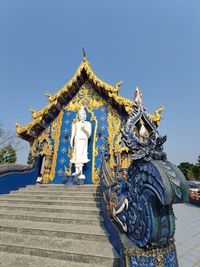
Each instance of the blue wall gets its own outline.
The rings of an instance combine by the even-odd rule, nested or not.
[[[97,109],[93,110],[95,116],[97,120],[97,123],[95,120],[91,120],[91,113],[87,111],[87,120],[92,122],[92,134],[89,140],[88,145],[88,158],[91,160],[86,164],[84,166],[83,172],[86,177],[84,184],[92,184],[92,160],[94,156],[93,153],[93,142],[95,130],[96,127],[96,135],[98,138],[96,143],[96,147],[98,147],[98,154],[95,160],[95,169],[100,168],[103,149],[105,148],[106,139],[108,135],[107,130],[108,126],[107,119],[107,106],[104,106]],[[76,118],[77,112],[73,111],[69,111],[65,110],[63,115],[61,131],[59,145],[57,155],[57,160],[56,164],[55,177],[52,183],[57,184],[62,183],[62,181],[65,176],[65,167],[69,169],[70,161],[68,154],[70,146],[71,126],[75,118]],[[74,172],[74,165],[71,171]]]
[[[40,162],[40,158],[36,158],[35,164],[33,168],[28,170],[24,172],[17,171],[15,172],[4,174],[0,176],[0,194],[6,194],[13,190],[16,190],[27,185],[35,184],[39,173]]]

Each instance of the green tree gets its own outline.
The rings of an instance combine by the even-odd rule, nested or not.
[[[0,164],[5,163],[15,163],[17,159],[16,152],[14,148],[13,148],[11,144],[9,144],[4,147],[0,149]]]
[[[197,164],[200,168],[200,154],[198,157]]]
[[[197,165],[193,165],[192,170],[194,177],[195,180],[200,180],[200,166],[199,166],[196,164]]]
[[[188,162],[183,162],[181,163],[180,163],[178,167],[182,172],[183,173],[187,180],[193,180],[193,174],[192,167],[193,169],[193,164],[192,164]]]
[[[200,182],[200,156],[199,154],[197,161],[197,163],[196,164],[192,164],[188,162],[184,162],[180,163],[178,167],[183,173],[187,180],[199,180]]]
[[[28,157],[27,164],[31,165],[32,164],[34,160],[31,150],[30,151],[28,155]]]

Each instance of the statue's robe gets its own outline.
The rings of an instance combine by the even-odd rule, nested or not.
[[[72,138],[74,141],[74,147],[71,162],[75,164],[84,164],[88,162],[89,161],[88,156],[88,139],[90,138],[92,130],[91,123],[87,121],[81,122],[80,120],[72,125]]]

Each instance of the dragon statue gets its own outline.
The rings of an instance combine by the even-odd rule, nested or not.
[[[114,179],[113,172],[109,165],[109,151],[108,149],[103,157],[101,172],[101,185],[104,202],[106,203],[107,211],[111,218],[116,222],[117,228],[122,230],[130,241],[136,246],[140,248],[146,249],[150,247],[159,248],[173,243],[175,230],[175,216],[173,212],[172,204],[186,202],[188,202],[188,188],[185,177],[177,167],[167,160],[166,154],[163,150],[163,145],[167,138],[160,135],[155,125],[151,120],[142,102],[134,104],[134,111],[130,114],[123,131],[123,140],[129,151],[129,157],[131,161],[130,165],[127,171],[127,181],[122,178]],[[178,265],[169,265],[173,267]]]

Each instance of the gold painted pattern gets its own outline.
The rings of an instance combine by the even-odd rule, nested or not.
[[[70,111],[78,111],[83,105],[85,108],[89,108],[91,110],[96,109],[103,106],[107,104],[107,103],[92,87],[89,83],[85,83],[80,89],[78,93],[70,102],[64,109]]]
[[[152,257],[156,259],[156,267],[163,267],[164,265],[164,258],[165,254],[171,251],[175,251],[175,246],[172,242],[172,244],[167,245],[160,248],[154,248],[142,249],[134,247],[129,247],[125,248],[125,252],[124,250],[126,261],[126,266],[130,266],[130,256],[141,256]]]
[[[54,179],[55,175],[56,166],[57,160],[58,146],[59,148],[60,137],[62,124],[62,120],[64,112],[62,111],[61,111],[58,116],[54,121],[52,124],[52,138],[54,141],[54,151],[52,163],[52,166],[49,179],[52,181]]]
[[[100,182],[99,174],[99,170],[95,168],[95,162],[96,158],[98,155],[98,146],[97,148],[96,143],[98,139],[97,135],[98,121],[92,110],[88,109],[88,112],[92,115],[91,117],[91,121],[95,121],[95,126],[93,138],[93,142],[92,155],[92,180],[93,184],[98,185]]]
[[[47,93],[46,94],[50,102],[50,103],[43,108],[37,112],[33,109],[31,109],[32,115],[35,120],[23,127],[17,122],[16,125],[16,132],[19,137],[23,138],[23,134],[28,134],[28,130],[32,127],[40,122],[45,114],[49,112],[50,108],[51,108],[58,103],[58,99],[65,93],[69,93],[69,88],[72,90],[77,87],[72,85],[77,84],[77,79],[81,76],[81,72],[84,70],[87,75],[89,80],[99,88],[103,88],[104,93],[106,91],[110,99],[115,101],[119,106],[123,106],[126,112],[129,113],[133,111],[133,101],[130,100],[118,95],[118,90],[122,83],[121,81],[114,86],[108,84],[104,82],[99,78],[96,75],[93,71],[87,59],[85,57],[74,75],[70,81],[68,82],[53,96]],[[150,119],[158,126],[161,118],[160,113],[163,111],[159,111],[163,108],[156,110],[156,114],[154,115],[149,114]],[[78,110],[80,106],[74,102],[71,106],[71,101],[68,106],[68,110]],[[94,108],[98,108],[99,106],[98,100],[93,100],[92,104]]]
[[[121,121],[120,115],[118,113],[113,107],[109,105],[108,108],[108,142],[110,150],[110,167],[113,168],[114,166],[114,140],[116,135],[120,133],[120,129]]]

